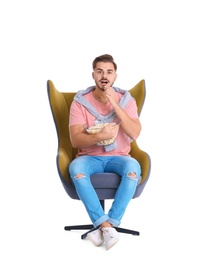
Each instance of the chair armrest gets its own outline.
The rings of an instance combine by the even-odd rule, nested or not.
[[[70,182],[70,177],[68,167],[69,169],[69,165],[71,161],[68,155],[64,149],[63,148],[59,148],[57,156],[57,165],[60,176],[62,176],[69,184]]]
[[[133,141],[131,145],[131,150],[130,155],[134,158],[139,162],[141,166],[141,170],[142,172],[141,174],[142,178],[141,183],[142,183],[147,179],[148,179],[150,173],[151,163],[149,155],[144,151],[139,148],[136,142],[137,141]]]

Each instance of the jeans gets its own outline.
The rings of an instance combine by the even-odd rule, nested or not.
[[[76,158],[70,163],[69,170],[71,178],[75,186],[78,195],[80,199],[83,203],[94,226],[97,227],[106,221],[110,222],[114,226],[119,226],[128,204],[132,198],[135,192],[138,183],[138,179],[141,173],[140,165],[137,160],[129,156],[88,156],[84,155]],[[101,205],[98,197],[91,183],[90,178],[92,174],[100,173],[101,172],[113,172],[121,176],[121,181],[116,193],[114,200],[108,214],[105,213]],[[137,177],[129,176],[129,173],[135,173]]]

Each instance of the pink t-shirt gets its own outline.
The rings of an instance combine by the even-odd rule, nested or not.
[[[129,156],[131,138],[125,134],[121,127],[120,127],[116,138],[117,148],[111,151],[107,152],[104,150],[103,146],[93,145],[92,146],[79,148],[77,156],[85,155],[104,156],[111,156],[122,155]],[[73,100],[70,111],[69,126],[80,124],[78,125],[84,125],[85,128],[90,128],[88,127],[94,126],[95,117],[82,105],[77,102],[78,101]],[[109,102],[104,104],[96,100],[93,95],[91,91],[84,96],[93,106],[97,111],[99,113],[105,116],[106,115],[114,109]],[[124,110],[131,118],[136,118],[138,117],[136,101],[132,97],[126,106]],[[116,91],[116,98],[118,102],[123,95]],[[118,123],[119,119],[115,119],[113,122]]]

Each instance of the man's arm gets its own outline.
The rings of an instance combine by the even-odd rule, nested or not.
[[[139,120],[139,118],[132,118],[121,108],[117,102],[115,97],[115,93],[113,89],[111,88],[109,88],[105,90],[107,96],[117,115],[120,120],[120,126],[127,135],[134,140],[136,140],[139,135],[141,131],[141,124]]]
[[[103,127],[101,131],[95,134],[88,134],[83,125],[74,125],[70,126],[69,131],[70,129],[70,138],[72,145],[74,148],[85,147],[93,145],[105,140],[111,139],[112,138],[117,134],[119,127],[119,126],[113,123],[109,123],[109,124]]]

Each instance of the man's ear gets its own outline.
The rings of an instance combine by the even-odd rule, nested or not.
[[[92,72],[92,77],[94,80],[94,72]]]

